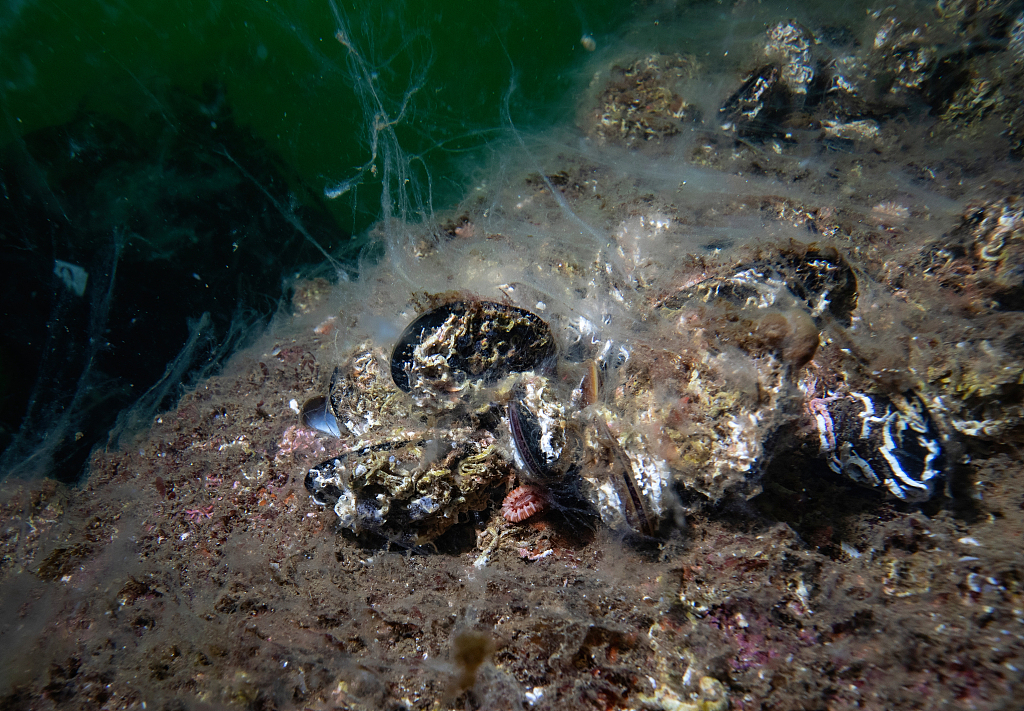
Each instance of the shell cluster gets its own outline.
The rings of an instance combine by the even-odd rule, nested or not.
[[[857,303],[857,278],[835,249],[794,247],[660,294],[646,309],[643,320],[657,337],[625,343],[601,338],[582,318],[575,324],[556,317],[556,328],[527,308],[463,294],[438,296],[404,329],[387,357],[379,344],[359,343],[333,374],[327,395],[310,400],[302,410],[303,424],[342,441],[338,453],[309,470],[304,483],[317,503],[334,507],[340,525],[355,532],[371,532],[411,546],[429,542],[474,511],[492,509],[504,497],[501,513],[513,523],[560,504],[586,510],[614,529],[655,536],[671,507],[755,495],[783,430],[798,421],[807,406],[813,414],[822,462],[852,480],[901,499],[920,500],[932,494],[945,458],[923,402],[913,395],[849,392],[807,402],[797,374],[817,353],[823,323],[848,324]]]
[[[333,506],[341,526],[356,532],[369,531],[411,546],[434,540],[469,511],[483,510],[512,474],[511,464],[493,431],[502,416],[492,411],[503,387],[498,383],[518,372],[541,367],[555,352],[549,326],[533,314],[512,306],[480,300],[452,300],[425,312],[405,329],[387,363],[371,343],[360,344],[345,364],[334,371],[327,396],[310,400],[301,411],[304,425],[339,438],[347,444],[343,452],[310,469],[304,483],[317,503]]]
[[[436,538],[468,512],[487,509],[497,492],[515,477],[524,483],[506,496],[502,514],[516,523],[546,508],[552,497],[580,497],[580,471],[588,464],[585,480],[605,489],[626,513],[619,515],[640,532],[653,533],[657,525],[650,513],[644,490],[633,481],[630,461],[597,416],[580,417],[567,414],[570,392],[559,392],[555,342],[549,325],[533,313],[515,306],[473,298],[458,298],[425,311],[404,330],[385,365],[369,343],[360,345],[345,364],[334,371],[327,396],[310,399],[301,412],[304,425],[352,443],[345,451],[308,470],[304,483],[317,503],[334,507],[341,526],[356,532],[369,531],[405,544],[418,545]]]
[[[962,11],[948,9],[938,21],[917,25],[887,9],[871,14],[871,42],[836,27],[805,26],[787,19],[754,39],[743,74],[731,78],[725,100],[702,106],[695,91],[701,65],[683,54],[651,54],[612,68],[579,117],[592,143],[649,153],[656,161],[678,149],[695,173],[670,194],[657,176],[643,183],[651,192],[639,199],[596,159],[579,158],[558,173],[530,175],[522,185],[486,188],[492,210],[473,200],[454,222],[394,253],[421,272],[413,287],[430,295],[456,285],[466,292],[429,296],[398,337],[346,346],[327,393],[305,405],[303,422],[337,439],[334,455],[309,471],[306,484],[317,501],[334,507],[342,526],[413,543],[430,541],[473,512],[498,509],[515,522],[565,503],[580,506],[612,528],[653,534],[675,506],[685,510],[760,493],[764,471],[780,451],[789,450],[817,475],[842,477],[895,499],[918,502],[938,492],[950,461],[965,462],[962,437],[999,441],[1022,430],[1019,312],[1024,309],[1024,209],[1019,187],[992,188],[990,197],[970,202],[951,231],[937,239],[930,224],[917,250],[918,217],[939,218],[895,191],[872,199],[831,193],[838,174],[874,179],[855,157],[861,147],[884,153],[895,147],[911,109],[928,107],[941,137],[1001,116],[1014,146],[1024,145],[1018,84],[984,87],[983,54],[963,59],[969,69],[954,72],[940,40]],[[733,196],[734,181],[706,206],[706,194],[721,173],[783,176],[823,199],[788,198],[763,190]],[[930,313],[915,287],[935,288],[958,308],[987,316],[985,327],[960,328],[954,344],[932,336],[949,313]],[[730,233],[731,219],[745,229],[755,212],[774,233],[743,248]],[[1008,43],[986,51],[1018,66],[1022,22],[1014,9]],[[912,243],[919,261],[886,260],[886,248]],[[828,241],[858,260],[854,269]],[[821,242],[802,246],[801,233]]]
[[[1018,155],[1024,145],[1024,113],[1020,112],[1021,85],[1013,79],[1024,55],[1024,15],[1010,3],[984,6],[961,2],[955,11],[942,1],[940,13],[927,21],[908,17],[893,5],[872,12],[868,25],[872,32],[868,42],[843,25],[807,26],[791,18],[769,25],[762,36],[751,41],[747,64],[713,119],[720,129],[748,140],[793,144],[812,139],[828,150],[850,151],[859,146],[894,148],[895,136],[902,131],[891,122],[899,114],[913,115],[922,105],[939,118],[943,134],[985,132],[984,121],[998,117]],[[644,142],[661,142],[701,122],[699,88],[693,77],[709,72],[693,58],[676,54],[654,54],[615,66],[586,121],[589,133],[598,140],[633,147]],[[967,37],[971,28],[982,22],[1000,27],[1004,41],[973,56],[949,55],[950,37]]]

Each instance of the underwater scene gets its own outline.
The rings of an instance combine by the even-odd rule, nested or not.
[[[0,285],[0,710],[713,710],[1020,709],[1024,695],[1024,1],[861,2],[320,0],[159,3],[147,0],[7,1],[0,9]]]

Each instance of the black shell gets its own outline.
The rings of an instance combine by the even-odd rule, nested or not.
[[[858,286],[854,271],[840,253],[833,247],[812,245],[803,250],[792,250],[783,253],[784,260],[781,268],[791,292],[811,309],[815,318],[821,317],[823,309],[845,327],[851,325],[851,315],[857,304]]]
[[[550,327],[539,317],[525,309],[490,301],[454,301],[431,310],[421,315],[406,328],[393,351],[390,364],[392,377],[397,387],[406,392],[411,392],[410,374],[415,360],[414,353],[417,347],[440,333],[446,324],[453,326],[445,338],[445,347],[452,353],[446,358],[450,369],[469,378],[493,382],[510,373],[523,372],[539,368],[555,355],[556,348]]]
[[[604,421],[599,419],[596,421],[598,446],[593,459],[589,464],[594,474],[602,472],[616,490],[621,503],[621,509],[630,527],[639,534],[646,536],[656,536],[658,525],[657,518],[651,513],[649,505],[642,490],[637,484],[629,459]]]
[[[747,76],[742,85],[729,98],[719,110],[721,126],[726,130],[736,130],[742,134],[770,135],[777,129],[777,125],[784,116],[788,108],[788,92],[779,82],[781,70],[777,64],[769,64],[759,68]]]
[[[843,473],[860,484],[881,490],[894,497],[910,501],[924,501],[932,495],[943,472],[945,461],[938,436],[922,401],[911,393],[892,399],[883,395],[852,392],[847,396],[831,403],[828,409],[834,424],[835,450],[830,456],[829,465],[834,471]]]
[[[659,305],[673,310],[695,300],[706,303],[722,300],[743,306],[752,299],[755,304],[773,303],[781,294],[783,285],[817,320],[826,313],[842,325],[849,326],[853,312],[857,305],[858,287],[856,275],[844,257],[834,247],[813,245],[806,246],[795,244],[790,248],[782,250],[782,259],[770,262],[761,260],[739,267],[733,275],[711,277],[676,293],[665,296]]]
[[[531,482],[550,483],[558,480],[574,465],[578,457],[577,450],[581,444],[572,429],[563,421],[549,423],[550,431],[546,434],[538,416],[525,401],[523,383],[519,382],[513,389],[507,410],[508,421],[514,447],[526,469],[525,473]],[[552,441],[549,445],[558,450],[545,452],[543,442],[545,435]]]
[[[300,415],[300,420],[305,427],[315,430],[321,433],[340,438],[341,432],[336,417],[326,396],[317,396],[310,399],[303,405]]]

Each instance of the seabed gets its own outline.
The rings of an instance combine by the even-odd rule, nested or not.
[[[129,444],[93,451],[87,477],[74,487],[46,479],[3,481],[0,559],[5,658],[0,709],[802,709],[1012,709],[1024,693],[1024,317],[1024,199],[1019,174],[1024,18],[1010,3],[986,9],[942,3],[925,22],[908,8],[886,8],[843,28],[784,20],[765,26],[710,108],[698,93],[709,74],[706,57],[631,50],[601,57],[572,122],[557,138],[519,137],[457,206],[425,221],[396,212],[371,233],[379,254],[350,279],[308,278],[294,283],[290,308],[256,344],[235,354],[219,374],[200,382]],[[517,451],[509,411],[528,398],[516,375],[470,394],[461,376],[413,394],[391,382],[395,345],[418,316],[454,299],[502,304],[531,312],[551,327],[558,356],[525,378],[566,406],[557,412],[591,452],[550,482]],[[448,519],[420,528],[425,514],[380,481],[354,492],[348,520],[309,495],[307,472],[335,459],[368,463],[415,483],[461,445],[484,466],[487,485]],[[381,377],[359,381],[334,409],[334,433],[304,426],[302,408],[372,361]],[[503,496],[520,484],[536,485],[547,507],[519,522],[502,517]],[[623,492],[636,492],[648,525],[638,526]],[[414,443],[388,464],[381,442]],[[393,503],[397,517],[377,528],[372,517]],[[452,488],[471,476],[451,465]],[[585,396],[587,372],[601,381]]]

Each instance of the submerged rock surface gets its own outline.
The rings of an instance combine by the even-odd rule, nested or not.
[[[942,69],[981,29],[1001,39],[964,58],[966,70],[1014,89],[1003,70],[1016,61],[1016,5],[943,5],[932,22],[895,7],[842,28],[773,17],[727,75],[670,55],[602,58],[570,141],[502,163],[458,208],[432,223],[382,224],[376,237],[386,257],[350,282],[298,284],[291,313],[266,339],[186,396],[131,449],[95,452],[89,481],[70,491],[51,482],[4,484],[0,582],[11,617],[2,631],[10,649],[37,652],[6,662],[8,708],[172,707],[402,709],[1010,708],[1024,686],[1024,480],[1020,452],[1024,439],[1024,321],[1019,292],[1015,114],[966,101],[972,81]],[[980,145],[966,127],[989,117],[1004,123]],[[711,100],[694,89],[723,84]],[[978,155],[1000,158],[979,172]]]

